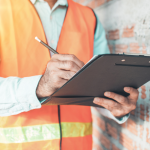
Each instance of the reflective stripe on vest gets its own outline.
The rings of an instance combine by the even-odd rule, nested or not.
[[[5,128],[0,128],[0,143],[20,143],[38,141],[49,140],[53,140],[58,139],[60,138],[59,125],[60,124],[45,124],[47,125],[42,125],[23,127]],[[90,123],[63,123],[65,122],[61,123],[62,127],[62,134],[64,138],[67,137],[82,137],[93,134],[92,133],[92,124]]]
[[[29,0],[0,0],[0,55],[1,59],[0,64],[0,77],[7,77],[12,76],[21,77],[25,77],[39,75],[43,74],[50,59],[49,50],[44,47],[34,39],[37,36],[46,43],[46,39],[40,19],[34,7]],[[59,140],[58,115],[58,111],[57,106],[52,106],[42,106],[42,108],[33,110],[16,115],[7,117],[0,117],[0,149],[7,150],[15,149],[16,150],[30,150],[34,149],[39,150],[59,150]],[[89,61],[93,55],[93,51],[94,33],[96,20],[93,11],[89,8],[80,5],[70,0],[68,0],[68,8],[61,32],[57,47],[57,51],[62,54],[73,54],[85,63]],[[65,106],[63,104],[60,108],[60,114],[63,129],[62,150],[92,150],[92,139],[91,124],[92,120],[90,107],[84,106]],[[20,140],[20,143],[16,142]],[[50,134],[45,133],[46,131]]]

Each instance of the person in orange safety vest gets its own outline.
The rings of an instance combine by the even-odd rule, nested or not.
[[[45,105],[41,106],[42,102],[64,84],[91,59],[94,54],[100,54],[109,53],[107,42],[105,38],[105,33],[97,17],[91,9],[85,6],[83,6],[71,0],[0,0],[0,117],[0,150],[47,150],[92,150],[92,124],[91,109],[87,106]],[[131,95],[126,97],[107,91],[104,93],[106,97],[114,99],[115,101],[108,99],[100,98],[96,97],[93,102],[107,109],[109,115],[105,115],[115,120],[119,123],[123,123],[127,119],[130,112],[136,108],[136,104],[138,97],[138,92],[136,89],[129,87],[125,87],[124,90]],[[59,54],[53,54],[34,39],[36,36],[58,51]]]

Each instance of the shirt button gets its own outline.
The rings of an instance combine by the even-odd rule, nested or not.
[[[55,43],[54,42],[54,40],[51,40],[51,44]]]
[[[50,20],[52,20],[52,16],[50,16]]]
[[[32,104],[30,105],[34,108],[37,108],[38,106],[34,104]]]

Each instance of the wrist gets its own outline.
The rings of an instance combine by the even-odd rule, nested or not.
[[[38,99],[42,99],[50,96],[51,94],[45,91],[37,89],[36,92],[36,96],[37,94]]]
[[[36,96],[37,94],[38,99],[42,99],[51,95],[44,89],[47,89],[43,87],[39,84],[37,87],[36,92]]]
[[[46,85],[43,78],[45,77],[43,76],[42,76],[39,82],[36,90],[36,94],[39,100],[40,99],[50,96],[48,95],[50,95],[47,91],[48,88],[46,87],[47,83]]]

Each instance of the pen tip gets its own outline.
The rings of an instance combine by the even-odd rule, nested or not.
[[[35,41],[36,39],[39,43],[40,42],[42,41],[37,37],[35,37]]]

